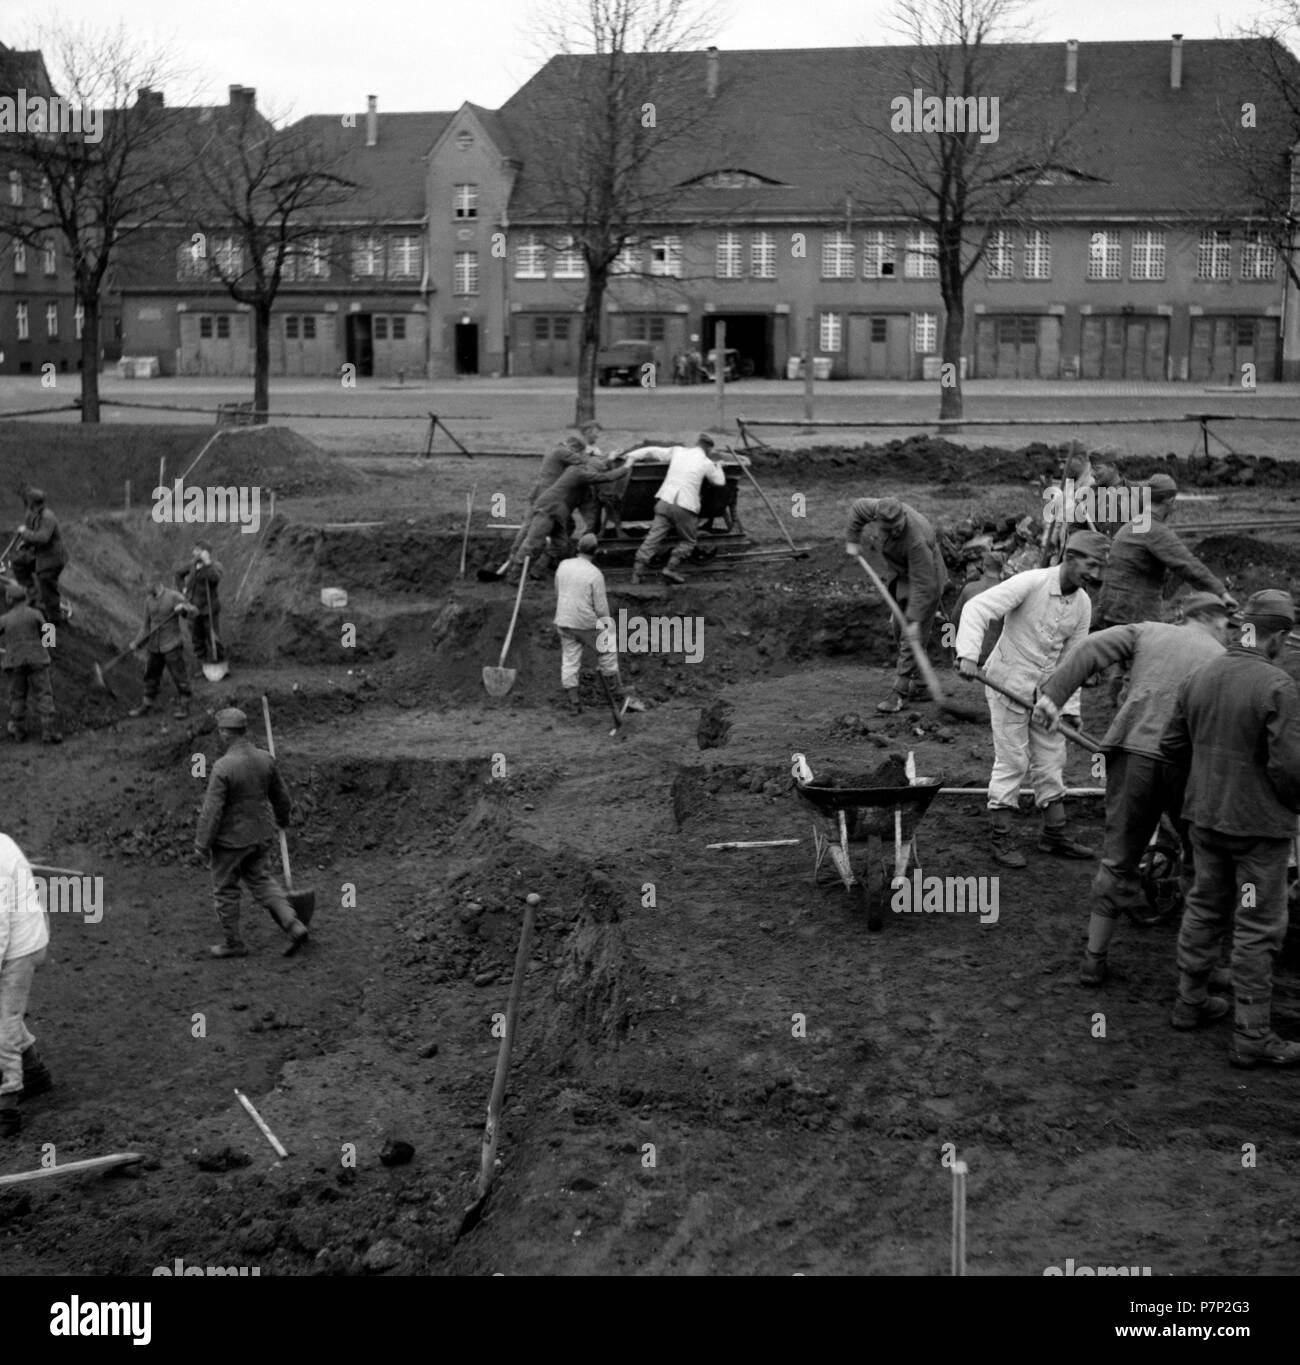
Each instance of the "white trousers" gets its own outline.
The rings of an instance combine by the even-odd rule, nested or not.
[[[989,783],[988,808],[1018,809],[1021,786],[1028,776],[1037,805],[1041,808],[1064,797],[1063,771],[1066,755],[1066,741],[1060,733],[1051,733],[1031,724],[1029,712],[986,688],[985,693],[991,716],[995,759]]]

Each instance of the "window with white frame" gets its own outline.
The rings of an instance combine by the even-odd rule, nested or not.
[[[553,268],[553,279],[585,279],[585,263],[582,251],[573,238],[567,238],[561,246],[557,248]]]
[[[515,267],[515,277],[522,279],[544,279],[546,275],[546,248],[538,236],[530,233],[523,236],[516,248]]]
[[[372,236],[357,237],[354,243],[352,269],[353,276],[359,278],[383,276],[383,244],[380,238]]]
[[[750,274],[755,278],[773,279],[776,274],[776,251],[775,234],[765,231],[751,233],[750,246]]]
[[[25,274],[27,269],[26,245],[16,240],[13,244],[13,270],[15,274]]]
[[[724,231],[717,234],[715,258],[715,276],[721,279],[738,279],[743,277],[743,248],[741,234],[735,231]]]
[[[842,340],[842,317],[839,313],[822,312],[819,319],[819,350],[825,353],[837,353],[841,350]]]
[[[1120,232],[1112,230],[1099,230],[1091,233],[1089,239],[1087,278],[1091,280],[1120,280],[1122,272],[1122,258]]]
[[[328,280],[330,275],[329,245],[324,237],[317,236],[306,240],[298,246],[298,271],[299,279],[304,281],[309,279]]]
[[[1014,278],[1015,243],[1012,232],[1007,229],[997,229],[990,235],[986,252],[986,280],[1005,280]]]
[[[1230,279],[1231,275],[1231,235],[1229,229],[1204,229],[1200,235],[1197,258],[1197,278],[1205,280]]]
[[[285,283],[291,283],[296,281],[298,277],[298,263],[294,248],[287,247],[281,265],[281,281]],[[267,248],[263,255],[263,273],[269,279],[273,274],[279,249],[278,245]]]
[[[1046,280],[1051,278],[1051,251],[1050,234],[1044,229],[1030,229],[1025,234],[1023,262],[1023,277],[1028,280]]]
[[[84,303],[77,302],[74,309],[74,340],[81,341],[84,328],[85,314]]]
[[[914,314],[914,351],[918,354],[932,354],[937,351],[937,314],[932,312]]]
[[[866,232],[864,236],[863,257],[863,277],[871,279],[894,278],[896,273],[896,241],[894,231],[889,229],[873,229]]]
[[[663,316],[653,315],[630,315],[627,321],[627,339],[647,342],[662,342],[665,338],[665,320]]]
[[[221,278],[231,280],[239,278],[243,273],[243,248],[241,243],[233,237],[215,239],[212,258],[215,267]]]
[[[10,203],[14,206],[21,206],[23,202],[23,184],[21,175],[18,171],[14,170],[9,173]]]
[[[1241,265],[1241,279],[1246,280],[1272,280],[1275,274],[1277,254],[1275,246],[1266,240],[1259,230],[1247,230],[1244,235]]]
[[[398,235],[389,239],[388,248],[388,274],[390,278],[419,278],[422,267],[422,255],[421,240],[418,235]]]
[[[682,269],[682,244],[680,236],[667,236],[651,243],[650,250],[650,268],[649,272],[652,276],[669,277],[680,277]]]
[[[203,253],[201,243],[191,241],[177,247],[177,279],[181,281],[208,278],[208,265],[206,257]]]
[[[1131,247],[1131,278],[1135,280],[1165,280],[1166,254],[1165,232],[1159,229],[1134,230]]]
[[[19,301],[16,305],[16,333],[18,341],[29,339],[29,308],[27,303]]]
[[[478,215],[477,202],[477,184],[464,183],[455,185],[454,190],[454,206],[453,215],[455,219],[476,219]]]
[[[854,247],[852,237],[847,233],[838,230],[823,233],[821,251],[821,276],[826,279],[853,278],[855,273],[854,262]]]
[[[611,274],[638,274],[642,269],[641,250],[628,244],[622,248],[609,269]]]
[[[46,305],[46,329],[48,338],[57,338],[59,334],[59,306],[55,301]]]
[[[457,295],[477,295],[479,286],[478,252],[470,251],[456,252],[454,260],[453,293]]]
[[[905,263],[905,277],[913,279],[937,279],[938,275],[937,240],[935,234],[926,227],[910,229],[908,236]]]

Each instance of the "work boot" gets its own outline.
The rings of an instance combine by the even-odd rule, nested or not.
[[[309,931],[306,925],[299,920],[295,918],[288,931],[292,940],[282,955],[287,957],[295,955],[307,942],[309,938]]]
[[[578,687],[564,689],[564,702],[567,710],[573,715],[580,715],[582,710]]]
[[[153,698],[145,698],[139,705],[127,711],[128,717],[137,718],[148,714],[153,708]]]
[[[1170,1018],[1170,1025],[1177,1030],[1188,1031],[1214,1023],[1225,1017],[1230,1009],[1228,1001],[1220,996],[1209,995],[1200,1005],[1192,1005],[1185,1002],[1180,998],[1174,1005]]]
[[[684,584],[688,581],[685,576],[666,566],[661,572],[661,576],[670,583],[675,584]]]
[[[991,844],[994,860],[1003,866],[1018,869],[1022,869],[1027,866],[1027,860],[1016,847],[1011,827],[1010,812],[1001,810],[993,814],[991,825]]]
[[[57,745],[63,743],[63,735],[51,724],[42,726],[42,743]]]
[[[208,951],[211,956],[219,959],[241,957],[247,956],[248,951],[245,945],[241,943],[230,943],[218,944],[210,946]]]
[[[1229,1062],[1238,1069],[1252,1069],[1261,1064],[1277,1067],[1287,1067],[1300,1065],[1300,1042],[1285,1040],[1270,1030],[1260,1035],[1249,1035],[1236,1032],[1229,1050]]]
[[[40,1060],[33,1046],[22,1055],[23,1073],[23,1087],[20,1098],[25,1099],[36,1097],[49,1091],[53,1085],[52,1077],[47,1066]]]
[[[1095,856],[1093,850],[1071,839],[1066,835],[1063,802],[1057,801],[1046,806],[1043,811],[1044,821],[1037,847],[1039,851],[1073,859],[1090,859]]]
[[[1210,991],[1220,993],[1225,992],[1232,993],[1234,989],[1231,967],[1220,967],[1213,970],[1207,983]]]
[[[1095,953],[1089,949],[1085,949],[1079,975],[1080,984],[1086,986],[1099,986],[1105,982],[1109,975],[1109,968],[1106,952]]]
[[[0,1138],[17,1136],[21,1130],[22,1124],[21,1116],[18,1106],[18,1093],[11,1093],[0,1097]]]

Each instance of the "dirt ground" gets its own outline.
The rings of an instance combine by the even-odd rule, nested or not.
[[[347,457],[280,430],[237,437],[206,455],[194,478],[277,488],[276,517],[257,536],[215,527],[233,672],[217,686],[197,675],[191,721],[123,719],[141,688],[134,660],[112,671],[114,698],[92,676],[137,625],[145,576],[183,562],[195,529],[154,524],[143,504],[122,511],[121,487],[193,460],[207,433],[154,428],[137,442],[121,429],[39,462],[74,559],[64,583],[78,613],[57,644],[55,682],[68,742],[0,749],[3,827],[33,859],[103,876],[104,917],[53,916],[51,962],[37,977],[29,1021],[57,1078],[54,1092],[27,1104],[24,1134],[0,1152],[0,1173],[32,1168],[53,1143],[59,1162],[123,1150],[146,1156],[124,1173],[0,1190],[0,1263],[12,1274],[147,1273],[170,1263],[259,1266],[262,1274],[947,1273],[950,1187],[943,1145],[968,1163],[970,1273],[1040,1275],[1049,1264],[1149,1265],[1153,1274],[1288,1274],[1300,1268],[1293,1077],[1232,1071],[1223,1030],[1185,1036],[1169,1030],[1176,925],[1120,926],[1111,983],[1089,992],[1076,982],[1092,865],[1035,854],[1036,817],[1024,813],[1025,872],[1001,870],[989,858],[983,797],[941,796],[916,831],[922,867],[941,876],[999,876],[999,917],[892,914],[871,934],[859,899],[813,880],[812,819],[791,790],[791,755],[852,775],[913,753],[919,774],[982,788],[992,759],[986,726],[942,716],[933,704],[879,718],[892,652],[884,611],[842,552],[848,499],[891,491],[939,519],[1014,519],[1033,507],[1052,452],[902,445],[863,456],[816,450],[757,458],[754,469],[783,513],[804,496],[806,560],[757,559],[669,590],[610,573],[611,609],[703,620],[703,657],[629,655],[625,668],[649,707],[617,739],[593,676],[584,677],[582,715],[561,712],[550,585],[525,590],[507,697],[488,699],[481,668],[497,662],[514,595],[472,573],[501,559],[510,534],[490,527],[490,495],[501,493],[508,523],[534,473],[524,461]],[[260,743],[263,694],[298,810],[290,836],[296,879],[319,897],[311,947],[291,960],[262,912],[245,905],[249,958],[215,963],[208,874],[187,855],[203,787],[193,756],[216,757],[213,709],[242,705]],[[542,896],[512,1064],[496,1185],[481,1224],[457,1241],[461,1212],[470,1202],[525,895]],[[1249,462],[1189,476],[1209,501],[1188,504],[1186,521],[1272,510],[1300,492],[1294,465]],[[1297,583],[1295,541],[1230,536],[1200,547],[1238,593]],[[32,476],[32,447],[12,424],[0,428],[0,491]],[[1280,969],[1274,1017],[1281,1032],[1300,1036],[1300,987],[1290,960]],[[280,1162],[233,1098],[244,1090],[291,1153]],[[755,546],[782,544],[748,489],[740,504]],[[468,578],[457,579],[465,493],[477,485]],[[1078,837],[1099,841],[1100,801],[1069,803]],[[700,748],[702,712],[731,721],[723,744]],[[1109,719],[1097,688],[1085,695],[1085,728],[1100,735]],[[786,838],[798,846],[710,852],[708,843]],[[410,1164],[380,1162],[389,1140],[413,1144]],[[1067,780],[1094,786],[1085,758],[1072,753]],[[349,592],[342,612],[319,604],[326,585]]]

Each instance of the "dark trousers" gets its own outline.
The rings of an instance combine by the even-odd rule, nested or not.
[[[666,567],[674,570],[695,549],[698,539],[698,515],[684,507],[657,499],[654,510],[655,514],[652,525],[635,556],[635,566],[639,571],[648,568],[662,543],[672,532],[676,532],[678,541],[670,553]]]
[[[48,622],[57,626],[62,624],[61,600],[59,589],[59,578],[62,571],[61,567],[36,571],[35,580],[39,601],[39,605]]]
[[[149,652],[144,681],[144,696],[147,701],[153,702],[158,696],[164,671],[169,672],[181,697],[188,698],[192,695],[182,646],[163,652]]]
[[[1217,964],[1220,941],[1232,926],[1232,967],[1236,1029],[1240,1033],[1259,1036],[1271,1028],[1272,963],[1284,940],[1288,916],[1286,879],[1291,839],[1232,836],[1193,826],[1189,832],[1195,855],[1195,880],[1187,898],[1178,941],[1179,997],[1193,1006],[1207,998],[1209,974]]]
[[[572,549],[570,532],[571,515],[566,509],[562,514],[548,509],[542,509],[532,513],[524,533],[523,541],[513,554],[514,562],[521,565],[525,557],[530,560],[533,568],[537,568],[541,562],[541,557],[549,538],[551,546],[551,558],[555,562],[570,556]]]
[[[239,930],[241,883],[247,886],[254,900],[268,911],[279,927],[287,933],[296,921],[296,917],[284,891],[271,869],[271,843],[240,848],[214,847],[212,851],[212,878],[216,912],[228,947],[242,946]]]
[[[227,656],[221,638],[221,614],[219,608],[213,607],[210,623],[207,612],[201,607],[199,615],[192,618],[191,626],[193,647],[197,658],[202,662],[221,661]],[[215,651],[210,642],[215,640]]]
[[[26,717],[29,692],[41,721],[43,731],[50,731],[54,725],[55,709],[51,679],[51,667],[47,665],[19,665],[8,671],[9,675],[9,723],[21,726]]]
[[[1145,902],[1137,869],[1163,814],[1168,814],[1183,844],[1185,888],[1190,882],[1194,851],[1188,838],[1188,826],[1181,816],[1187,776],[1187,770],[1149,755],[1130,753],[1121,749],[1106,754],[1107,778],[1105,802],[1105,828],[1100,865],[1093,883],[1097,912],[1109,918],[1117,918],[1127,907]]]

